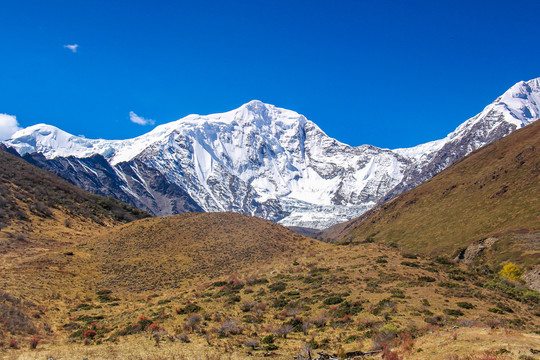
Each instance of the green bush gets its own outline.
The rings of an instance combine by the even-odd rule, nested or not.
[[[326,305],[333,305],[341,303],[345,300],[344,299],[340,297],[334,296],[332,297],[330,297],[324,300],[323,303]]]
[[[273,344],[275,340],[275,339],[274,335],[268,335],[264,337],[261,342],[264,344]]]
[[[183,308],[177,308],[176,311],[179,314],[186,314],[198,312],[203,309],[201,307],[194,303],[192,303],[187,305]]]
[[[461,308],[468,309],[474,309],[475,307],[474,305],[468,302],[457,302],[457,306]]]
[[[268,286],[268,289],[273,292],[281,292],[285,290],[286,288],[286,284],[283,282],[276,282],[278,283],[274,283]]]
[[[465,314],[461,311],[456,309],[446,309],[443,311],[446,315],[458,317],[458,316],[462,316]]]

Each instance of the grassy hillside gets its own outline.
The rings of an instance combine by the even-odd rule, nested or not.
[[[476,151],[418,187],[379,206],[362,217],[326,230],[317,235],[331,242],[363,241],[367,239],[393,244],[406,251],[433,255],[440,254],[451,255],[475,241],[492,236],[514,239],[521,234],[528,234],[534,239],[516,247],[507,258],[526,264],[538,263],[539,256],[538,235],[540,228],[540,122],[536,122],[494,143]],[[500,246],[502,251],[509,247]]]
[[[40,169],[30,164],[0,147],[0,229],[24,222],[32,222],[33,218],[37,217],[42,219],[55,218],[55,212],[61,212],[71,220],[84,219],[99,225],[112,224],[130,221],[150,216],[146,213],[111,198],[106,198],[91,194],[46,171]]]
[[[443,258],[429,259],[403,254],[388,246],[370,243],[341,246],[321,244],[306,252],[295,251],[294,256],[281,256],[277,253],[263,261],[255,259],[242,267],[220,269],[221,275],[197,274],[178,281],[175,286],[135,292],[126,291],[124,287],[95,287],[90,278],[99,274],[100,266],[92,269],[95,258],[88,262],[77,262],[83,255],[84,247],[74,251],[73,259],[62,262],[64,268],[48,269],[44,272],[58,278],[70,273],[71,289],[59,287],[51,280],[44,280],[57,295],[43,296],[44,301],[29,309],[29,318],[36,312],[47,325],[42,330],[37,323],[35,334],[29,335],[5,333],[5,339],[15,339],[21,349],[12,349],[6,343],[3,350],[6,357],[27,359],[48,357],[71,358],[83,353],[90,358],[101,359],[193,359],[240,359],[248,357],[288,359],[308,348],[331,353],[342,353],[359,350],[366,351],[388,344],[398,353],[414,359],[432,359],[451,347],[457,355],[469,359],[486,359],[482,354],[506,350],[507,354],[497,359],[511,359],[537,348],[540,336],[530,332],[540,330],[538,295],[524,290],[518,297],[487,286],[492,277],[478,272],[471,272]],[[27,350],[36,333],[42,338],[37,350]],[[28,299],[31,289],[19,290],[18,297]],[[145,273],[144,282],[159,277],[159,273]],[[160,265],[161,261],[150,255],[145,260]],[[50,257],[60,267],[61,254]],[[482,350],[470,349],[471,340]],[[37,285],[25,278],[31,288]],[[77,279],[87,276],[85,282]],[[294,242],[311,241],[298,239]]]
[[[235,213],[191,213],[161,218],[153,218],[131,223],[118,228],[95,240],[94,251],[95,255],[103,264],[103,271],[106,275],[105,286],[122,287],[135,291],[174,287],[186,279],[192,279],[196,276],[216,276],[226,273],[232,274],[236,271],[257,263],[263,264],[277,259],[288,258],[302,253],[311,248],[317,248],[317,241],[307,238],[274,223],[257,218]]]
[[[496,352],[503,346],[493,340],[512,333],[516,341],[504,346],[509,355],[499,358],[506,359],[529,350],[540,337],[529,332],[540,330],[538,294],[515,285],[505,290],[492,285],[495,276],[481,269],[472,271],[445,258],[425,258],[402,253],[384,244],[368,243],[336,246],[306,238],[276,224],[244,215],[226,214],[183,214],[168,218],[143,219],[120,227],[97,237],[12,263],[10,275],[6,277],[5,298],[10,297],[7,323],[20,325],[0,328],[6,341],[0,350],[7,358],[73,358],[84,352],[91,359],[193,359],[241,359],[246,357],[288,359],[308,348],[331,353],[376,349],[386,344],[401,354],[420,359],[430,359],[442,350],[437,336],[448,336],[450,330],[457,335],[446,346],[455,346],[458,354],[472,354],[466,339],[472,339],[486,351]],[[41,338],[38,349],[27,350],[35,336]],[[16,340],[18,349],[9,347],[9,340]],[[485,327],[494,329],[488,333],[481,332]]]

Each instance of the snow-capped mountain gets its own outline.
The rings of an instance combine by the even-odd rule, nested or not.
[[[63,176],[67,172],[72,181],[94,192],[100,187],[121,189],[124,202],[126,197],[155,214],[164,215],[175,212],[174,206],[163,206],[168,201],[174,201],[175,197],[149,190],[148,180],[159,176],[165,183],[176,186],[205,211],[237,211],[266,218],[288,225],[323,228],[359,215],[380,201],[417,185],[468,153],[540,117],[540,78],[516,84],[476,116],[468,120],[445,138],[411,148],[390,150],[367,145],[352,147],[327,136],[317,125],[295,112],[253,100],[235,110],[220,114],[192,115],[157,127],[147,134],[128,140],[97,140],[74,136],[52,126],[40,124],[18,131],[5,144],[14,148],[21,154],[40,152],[46,158],[39,161]],[[98,172],[92,162],[85,158],[101,155],[111,170]],[[146,204],[157,198],[152,209]],[[113,197],[119,191],[108,191]],[[93,180],[78,181],[82,177]]]

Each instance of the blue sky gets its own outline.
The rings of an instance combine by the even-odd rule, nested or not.
[[[15,115],[20,125],[24,127],[38,123],[52,124],[72,133],[94,138],[129,138],[148,132],[153,125],[138,125],[130,121],[130,111],[159,125],[193,113],[204,114],[231,110],[252,99],[257,99],[304,114],[331,136],[351,145],[369,144],[392,148],[411,146],[443,137],[463,121],[479,112],[514,83],[540,76],[540,53],[538,23],[540,0],[490,1],[294,1],[229,1],[32,1],[21,0],[1,2],[0,41],[0,113]],[[63,46],[79,44],[76,53]]]

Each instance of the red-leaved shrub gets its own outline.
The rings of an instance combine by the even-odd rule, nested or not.
[[[94,338],[97,334],[98,333],[94,330],[87,330],[83,332],[83,337],[86,338],[90,338],[90,339]]]

